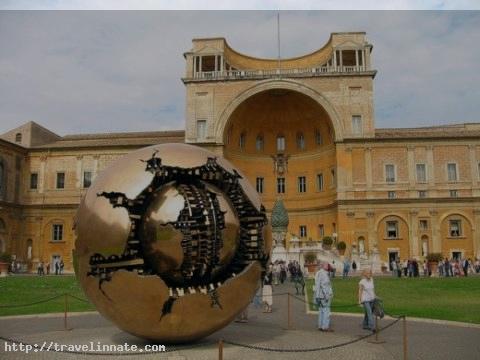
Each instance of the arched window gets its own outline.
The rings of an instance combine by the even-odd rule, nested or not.
[[[240,134],[239,141],[239,147],[241,150],[245,149],[246,140],[246,136],[245,132],[243,132]]]
[[[256,151],[263,151],[264,147],[264,138],[262,134],[259,134],[256,139]]]
[[[15,138],[15,142],[20,143],[21,143],[22,139],[22,134],[20,133],[16,133]]]
[[[298,134],[297,132],[297,149],[300,150],[305,150],[305,138],[303,133],[299,132]]]
[[[282,135],[278,135],[277,138],[277,152],[284,152],[286,147],[285,137]]]
[[[322,145],[323,143],[322,135],[321,134],[320,130],[316,129],[315,130],[315,144],[318,145]]]

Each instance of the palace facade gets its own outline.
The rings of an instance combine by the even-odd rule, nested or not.
[[[353,250],[361,254],[379,253],[382,262],[393,258],[422,258],[427,252],[440,252],[449,257],[480,257],[480,123],[418,128],[375,129],[373,84],[376,72],[371,66],[372,47],[363,32],[353,33],[333,33],[326,45],[311,54],[289,59],[261,59],[241,54],[231,48],[223,38],[194,39],[192,49],[185,53],[186,69],[183,79],[186,89],[186,127],[184,131],[97,134],[60,136],[31,121],[0,136],[0,251],[7,251],[32,268],[40,261],[52,263],[63,257],[67,271],[72,269],[72,251],[74,244],[74,217],[79,202],[95,176],[112,161],[135,149],[159,143],[184,142],[206,148],[228,159],[239,168],[256,188],[269,213],[277,199],[282,199],[289,216],[287,247],[291,238],[297,238],[305,245],[314,244],[327,235],[347,243],[347,254]]]

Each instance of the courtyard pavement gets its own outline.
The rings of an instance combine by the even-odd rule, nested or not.
[[[222,330],[196,343],[183,347],[167,346],[168,353],[125,355],[121,359],[168,359],[172,360],[189,359],[218,359],[218,340],[225,339],[223,358],[227,360],[246,359],[329,359],[383,359],[403,359],[402,328],[401,321],[381,332],[379,336],[385,343],[377,344],[369,342],[374,337],[333,349],[305,353],[300,350],[335,345],[355,340],[369,333],[361,329],[361,317],[354,315],[332,315],[332,323],[335,333],[323,333],[316,330],[317,315],[306,313],[305,303],[291,298],[291,321],[292,329],[288,329],[287,304],[287,295],[274,296],[274,312],[266,315],[252,305],[249,310],[249,323],[233,323]],[[0,337],[12,338],[29,343],[55,342],[59,344],[88,344],[92,341],[104,344],[135,344],[141,346],[149,343],[124,332],[95,312],[80,314],[72,314],[68,319],[68,331],[63,330],[63,315],[49,315],[0,318]],[[407,320],[408,348],[408,359],[443,359],[447,360],[480,358],[480,327],[456,326],[447,324],[412,321]],[[35,353],[5,352],[5,341],[0,340],[0,359],[70,359],[79,358],[102,359],[113,359],[117,356],[97,355],[83,355],[49,352]],[[274,352],[258,350],[231,344],[227,342],[279,349],[300,349],[294,352]],[[290,283],[275,287],[274,293],[296,292]],[[382,327],[391,323],[393,319],[383,319],[380,325]]]

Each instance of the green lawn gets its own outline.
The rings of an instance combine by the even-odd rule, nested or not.
[[[375,278],[376,293],[384,302],[386,312],[395,315],[403,314],[414,317],[420,317],[476,323],[480,323],[480,276],[464,278],[393,278],[387,277]],[[3,305],[21,305],[43,300],[66,293],[85,299],[83,292],[78,285],[74,276],[10,276],[5,278],[0,278],[0,316],[11,315],[62,312],[64,308],[64,297],[36,305],[7,308]],[[363,312],[359,306],[345,307],[357,303],[357,289],[359,278],[350,278],[345,280],[337,278],[332,281],[335,295],[332,307],[332,311],[345,312]],[[85,311],[94,310],[93,306],[88,303],[69,297],[68,306],[69,311]],[[308,278],[306,286],[309,301],[312,302],[312,292],[313,280]],[[315,306],[310,305],[310,310],[316,310]]]
[[[3,307],[6,305],[19,305],[31,303],[44,300],[61,294],[68,293],[85,300],[83,292],[80,288],[74,276],[65,276],[11,276],[0,278],[0,316],[43,313],[60,312],[64,311],[65,301],[63,296],[54,300],[40,304],[21,307]],[[94,310],[94,308],[90,303],[81,301],[70,297],[68,299],[68,311],[85,311]]]
[[[476,323],[480,323],[480,277],[473,276],[466,278],[399,278],[383,277],[374,279],[377,296],[383,300],[386,313],[396,315],[404,314],[408,316]],[[335,278],[333,282],[334,298],[332,305],[332,311],[345,312],[363,312],[361,307],[343,307],[346,305],[355,304],[357,300],[359,278],[351,278],[347,279]],[[313,292],[312,287],[314,283],[312,279],[308,279],[306,285],[309,302],[313,302]],[[310,310],[317,310],[315,305],[310,305]]]

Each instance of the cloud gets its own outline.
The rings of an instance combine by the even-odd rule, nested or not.
[[[387,1],[369,0],[325,0],[321,1],[315,0],[225,0],[220,2],[212,0],[144,0],[140,2],[136,0],[59,0],[4,0],[0,7],[0,9],[43,10],[162,10],[440,10],[479,10],[480,4],[475,0],[391,0]]]
[[[171,11],[131,12],[95,11],[75,12],[63,11],[23,12],[0,12],[0,134],[32,119],[59,133],[130,131],[180,129],[184,128],[185,88],[180,80],[185,70],[183,52],[189,51],[193,37],[225,36],[235,50],[260,57],[277,57],[276,11]],[[373,55],[374,67],[379,71],[375,81],[376,127],[415,126],[477,121],[480,108],[478,84],[480,75],[476,70],[480,57],[478,24],[480,20],[480,12],[350,11],[289,11],[281,13],[281,57],[297,56],[318,49],[328,40],[331,31],[365,31],[374,48]]]

